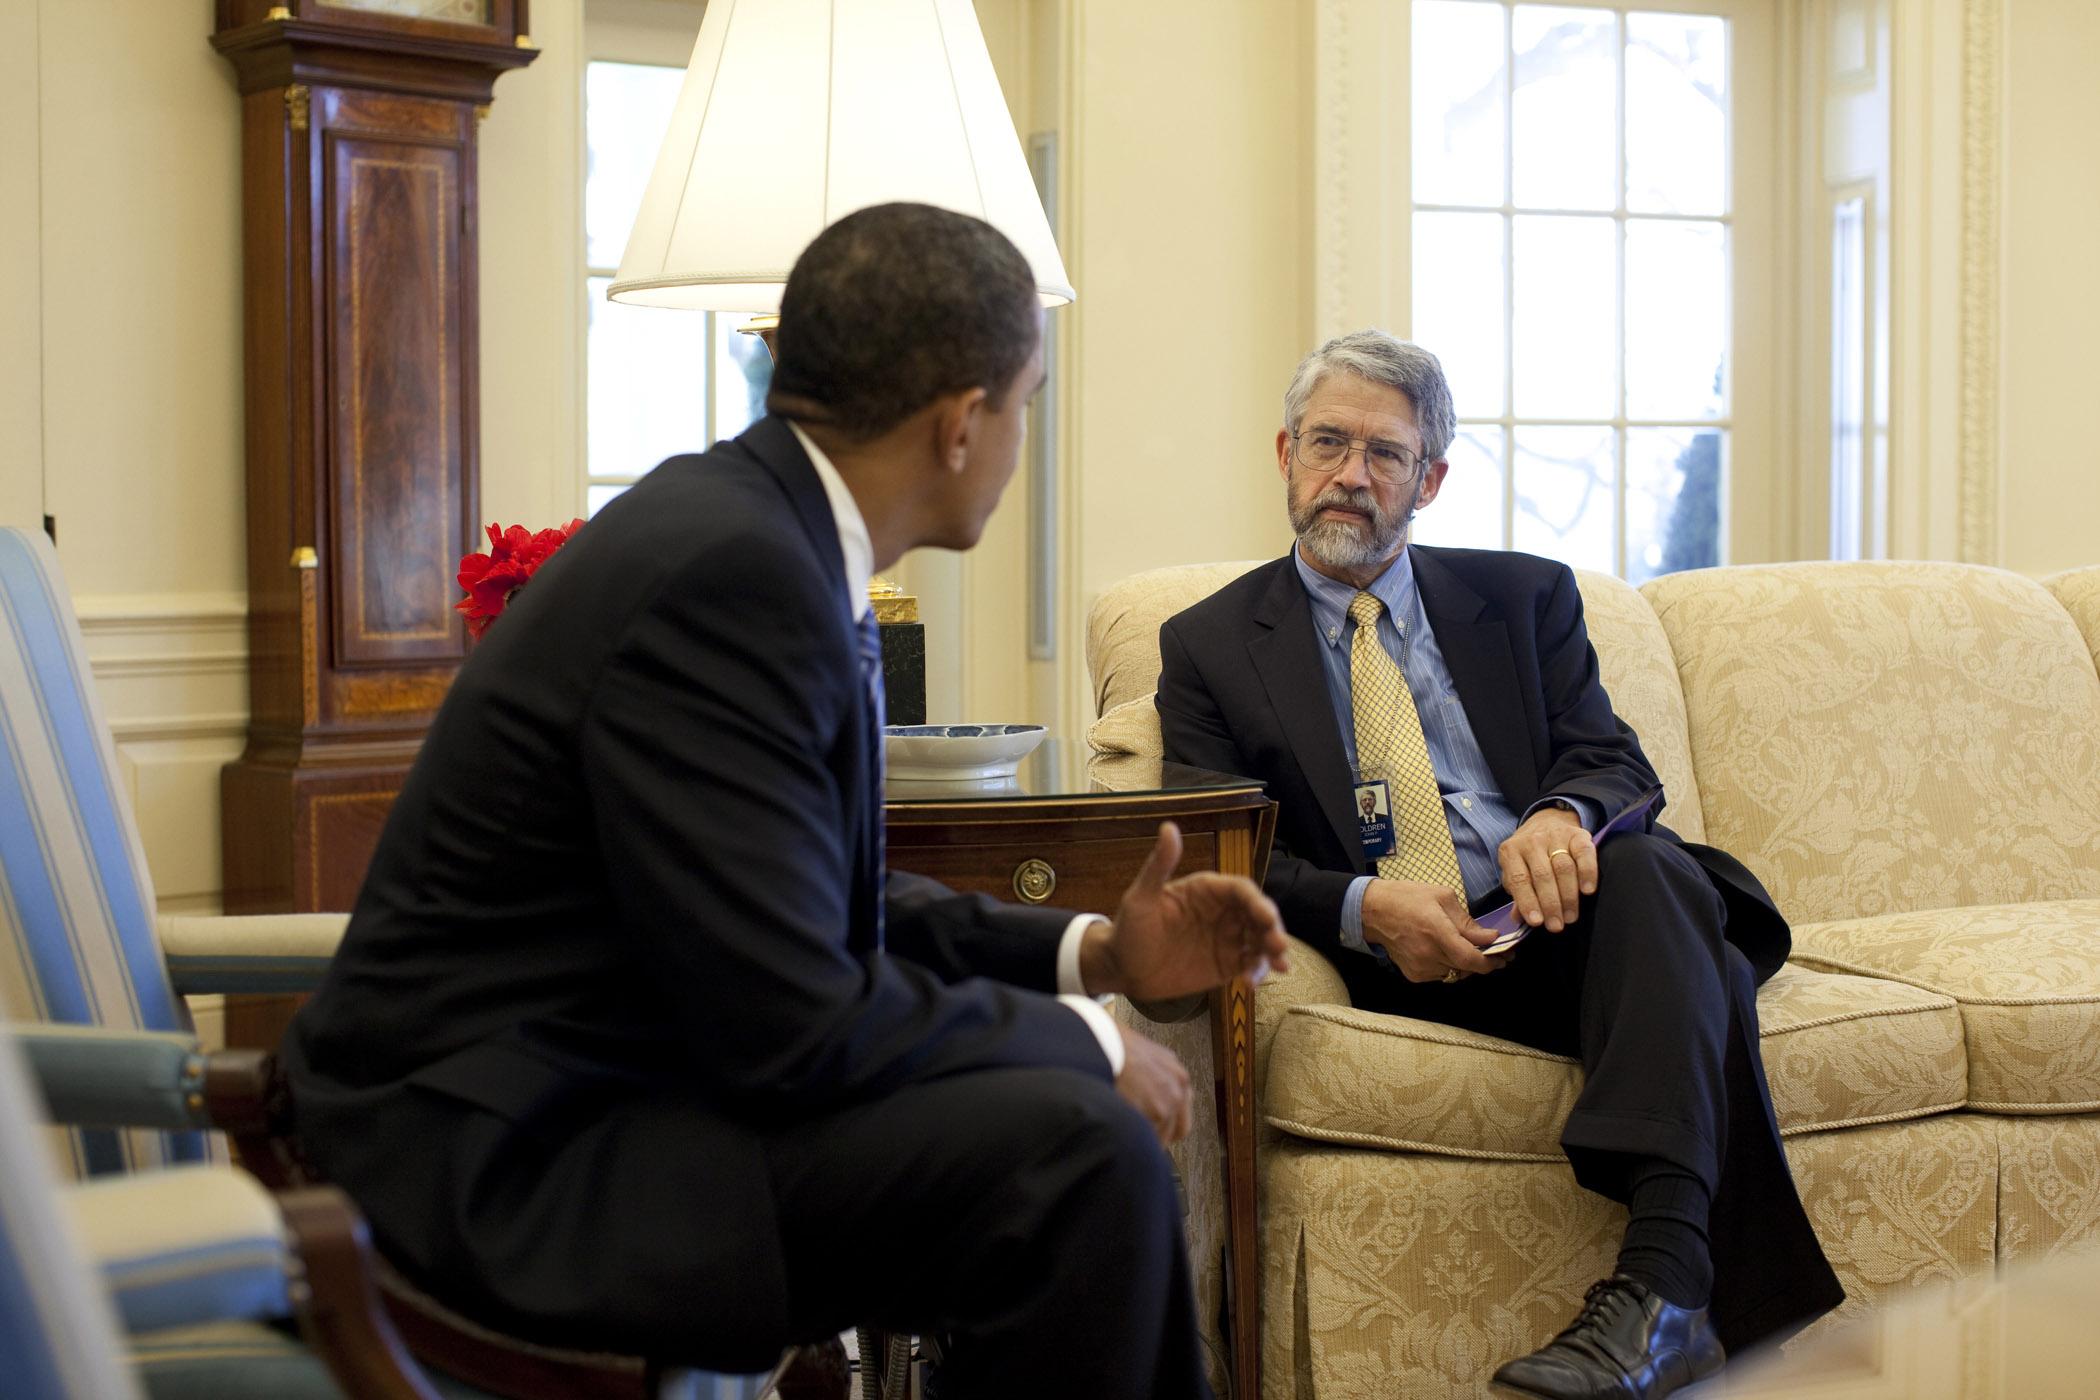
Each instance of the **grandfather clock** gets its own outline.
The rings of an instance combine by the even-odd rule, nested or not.
[[[452,578],[457,559],[478,542],[477,130],[500,74],[533,61],[524,0],[218,0],[213,46],[231,61],[242,97],[247,513],[251,721],[244,754],[222,771],[223,875],[228,912],[343,910],[351,906],[390,804],[466,649]]]

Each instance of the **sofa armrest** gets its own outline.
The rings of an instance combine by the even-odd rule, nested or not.
[[[1331,1004],[1347,1007],[1352,1004],[1347,987],[1332,963],[1311,946],[1294,937],[1287,938],[1291,972],[1270,976],[1255,991],[1255,1083],[1258,1103],[1263,1100],[1270,1052],[1275,1034],[1289,1010],[1300,1005]]]
[[[83,1127],[129,1127],[178,1131],[210,1127],[204,1093],[207,1062],[193,1037],[181,1034],[117,1030],[92,1026],[15,1023],[9,1030],[28,1064],[53,1122]]]
[[[316,991],[347,925],[347,913],[225,916],[161,915],[156,926],[176,992],[186,995],[218,993],[296,993]]]

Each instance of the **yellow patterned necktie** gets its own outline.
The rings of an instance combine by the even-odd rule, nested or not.
[[[1384,609],[1383,602],[1370,592],[1357,592],[1347,612],[1356,625],[1351,648],[1352,709],[1358,764],[1367,776],[1386,778],[1397,841],[1396,853],[1377,859],[1377,872],[1382,878],[1446,885],[1464,898],[1463,882],[1419,715],[1404,675],[1377,638],[1376,624]]]

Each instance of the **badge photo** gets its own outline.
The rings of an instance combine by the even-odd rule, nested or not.
[[[1357,816],[1360,838],[1366,858],[1373,861],[1397,851],[1396,833],[1391,811],[1389,783],[1385,779],[1360,775],[1353,789],[1353,807]]]

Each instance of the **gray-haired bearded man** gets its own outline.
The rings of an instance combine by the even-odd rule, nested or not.
[[[1755,990],[1786,959],[1791,933],[1755,877],[1726,852],[1681,841],[1648,812],[1601,846],[1594,834],[1636,806],[1658,779],[1602,687],[1570,569],[1526,554],[1411,546],[1409,521],[1440,493],[1456,416],[1439,363],[1428,351],[1373,331],[1333,339],[1304,360],[1288,390],[1276,450],[1297,548],[1165,623],[1158,701],[1168,759],[1263,778],[1282,809],[1266,886],[1290,930],[1336,963],[1357,1006],[1445,1023],[1581,1058],[1586,1080],[1561,1138],[1580,1184],[1630,1207],[1618,1263],[1561,1335],[1496,1372],[1499,1383],[1546,1397],[1659,1397],[1718,1369],[1727,1351],[1799,1327],[1843,1298],[1796,1196],[1771,1111],[1757,1045]],[[1537,935],[1499,954],[1473,915],[1510,900]],[[1391,826],[1358,821],[1361,797],[1382,792]]]

